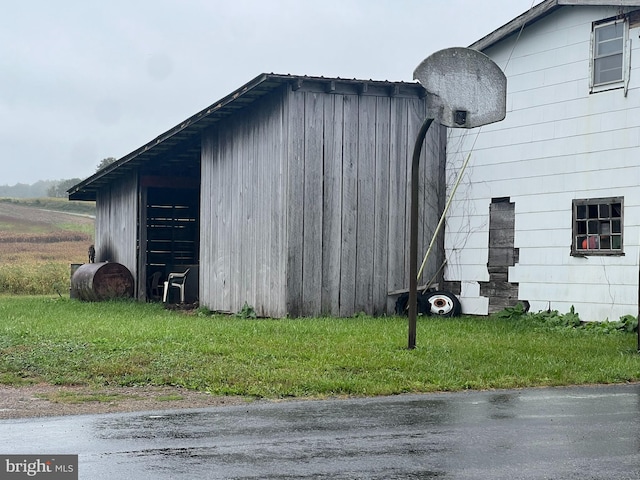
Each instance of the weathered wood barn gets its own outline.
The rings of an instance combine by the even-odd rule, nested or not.
[[[392,311],[395,298],[388,292],[408,287],[408,233],[410,158],[415,138],[426,113],[425,90],[416,83],[262,74],[222,99],[68,190],[70,199],[97,201],[96,238],[97,261],[117,261],[130,269],[136,282],[137,297],[148,298],[151,274],[158,271],[164,276],[190,268],[188,301],[196,300],[214,311],[239,311],[247,302],[261,315],[279,317],[286,316],[380,314]],[[425,252],[443,205],[446,129],[434,126],[429,133],[421,162],[420,251]],[[444,242],[440,241],[420,283],[430,280],[442,265]]]

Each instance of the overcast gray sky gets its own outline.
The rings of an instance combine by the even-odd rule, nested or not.
[[[264,72],[287,74],[399,81],[411,81],[414,68],[428,55],[443,48],[468,45],[516,17],[541,0],[107,0],[23,0],[3,3],[0,23],[0,185],[90,176],[104,157],[122,157]]]

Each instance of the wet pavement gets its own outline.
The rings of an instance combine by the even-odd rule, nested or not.
[[[640,479],[640,384],[600,387],[554,388],[445,394],[409,395],[377,398],[327,401],[292,401],[192,410],[75,416],[0,421],[0,454],[79,454],[79,479],[305,479]]]

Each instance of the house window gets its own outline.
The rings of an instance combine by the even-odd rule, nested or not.
[[[622,83],[625,78],[624,72],[625,58],[626,21],[618,19],[616,21],[598,24],[593,27],[592,73],[592,87],[610,86],[617,83]]]
[[[573,200],[573,230],[572,255],[623,255],[623,196],[613,198]]]

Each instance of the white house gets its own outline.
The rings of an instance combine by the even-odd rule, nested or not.
[[[445,240],[447,262],[446,286],[459,294],[464,313],[487,314],[526,299],[533,311],[551,309],[567,312],[573,305],[583,320],[617,320],[621,315],[638,313],[640,234],[640,1],[546,0],[470,46],[487,54],[502,68],[508,79],[507,112],[505,121],[473,130],[452,129],[449,133],[447,152],[450,176],[470,153],[470,164],[448,215]]]

